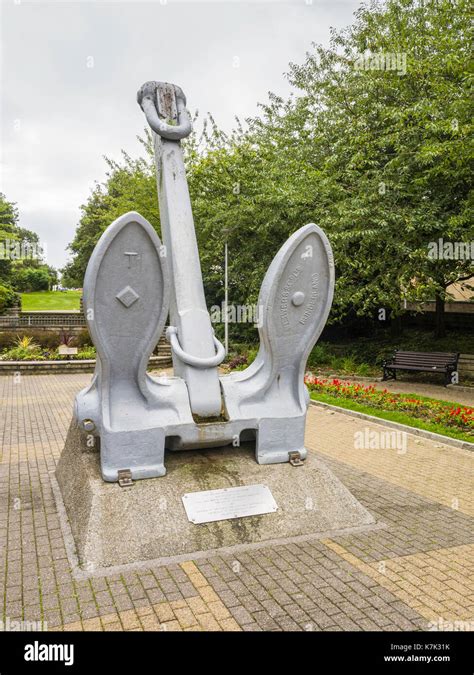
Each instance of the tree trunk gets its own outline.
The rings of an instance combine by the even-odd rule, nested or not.
[[[445,317],[445,300],[441,295],[439,291],[436,294],[435,327],[435,338],[442,338],[446,336]]]

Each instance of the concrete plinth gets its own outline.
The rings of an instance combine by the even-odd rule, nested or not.
[[[88,449],[86,438],[72,422],[56,472],[57,479],[75,543],[80,565],[88,570],[221,548],[362,526],[374,523],[374,518],[353,496],[327,467],[310,453],[303,467],[294,467],[288,464],[257,465],[251,443],[245,447],[169,453],[166,458],[167,475],[159,478],[136,481],[132,487],[122,488],[116,483],[104,483],[100,474],[98,449]],[[181,499],[184,493],[253,484],[265,484],[271,491],[279,508],[276,513],[196,525],[188,521]]]

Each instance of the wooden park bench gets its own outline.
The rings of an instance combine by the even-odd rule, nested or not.
[[[458,365],[459,353],[431,352],[424,352],[404,351],[396,350],[390,360],[384,360],[382,364],[383,370],[383,381],[390,379],[396,380],[396,374],[397,370],[444,373],[445,375],[445,385],[451,384],[452,372],[457,371]]]

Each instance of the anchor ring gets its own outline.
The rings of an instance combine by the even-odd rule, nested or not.
[[[181,88],[172,84],[175,92],[178,121],[177,125],[169,124],[159,117],[156,105],[156,92],[160,85],[165,83],[150,81],[143,84],[137,93],[137,101],[145,114],[148,123],[154,132],[164,138],[170,140],[180,140],[186,137],[191,133],[192,127],[190,118],[186,108],[186,98]]]
[[[215,356],[206,358],[202,357],[199,357],[189,354],[182,349],[179,343],[177,332],[177,328],[173,326],[169,326],[166,331],[166,338],[170,344],[172,349],[179,359],[188,365],[203,369],[218,366],[223,360],[225,356],[225,349],[221,342],[214,336],[213,337],[215,347],[217,351]]]

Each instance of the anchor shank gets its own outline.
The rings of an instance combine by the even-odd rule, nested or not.
[[[173,280],[177,310],[181,314],[196,308],[207,313],[201,270],[189,193],[180,143],[163,139],[154,133],[160,215],[163,240],[166,247]],[[209,320],[208,334],[210,349],[209,354],[195,354],[202,356],[210,356],[214,354],[211,325]],[[171,323],[179,320],[171,309],[170,315]]]
[[[179,140],[173,140],[153,131],[158,192],[162,235],[171,272],[172,286],[170,309],[170,325],[177,328],[177,336],[181,349],[180,355],[173,349],[173,362],[176,375],[182,377],[187,385],[192,413],[200,417],[214,417],[220,415],[222,406],[220,385],[217,366],[205,367],[206,362],[215,359],[216,351],[214,333],[206,305],[198,249],[181,145]],[[175,86],[164,83],[156,83],[155,105],[159,117],[172,129],[174,124],[179,126],[186,111],[182,109],[182,99],[175,98]],[[201,367],[182,361],[182,352],[190,355],[190,361],[196,363],[196,357],[201,360]]]

